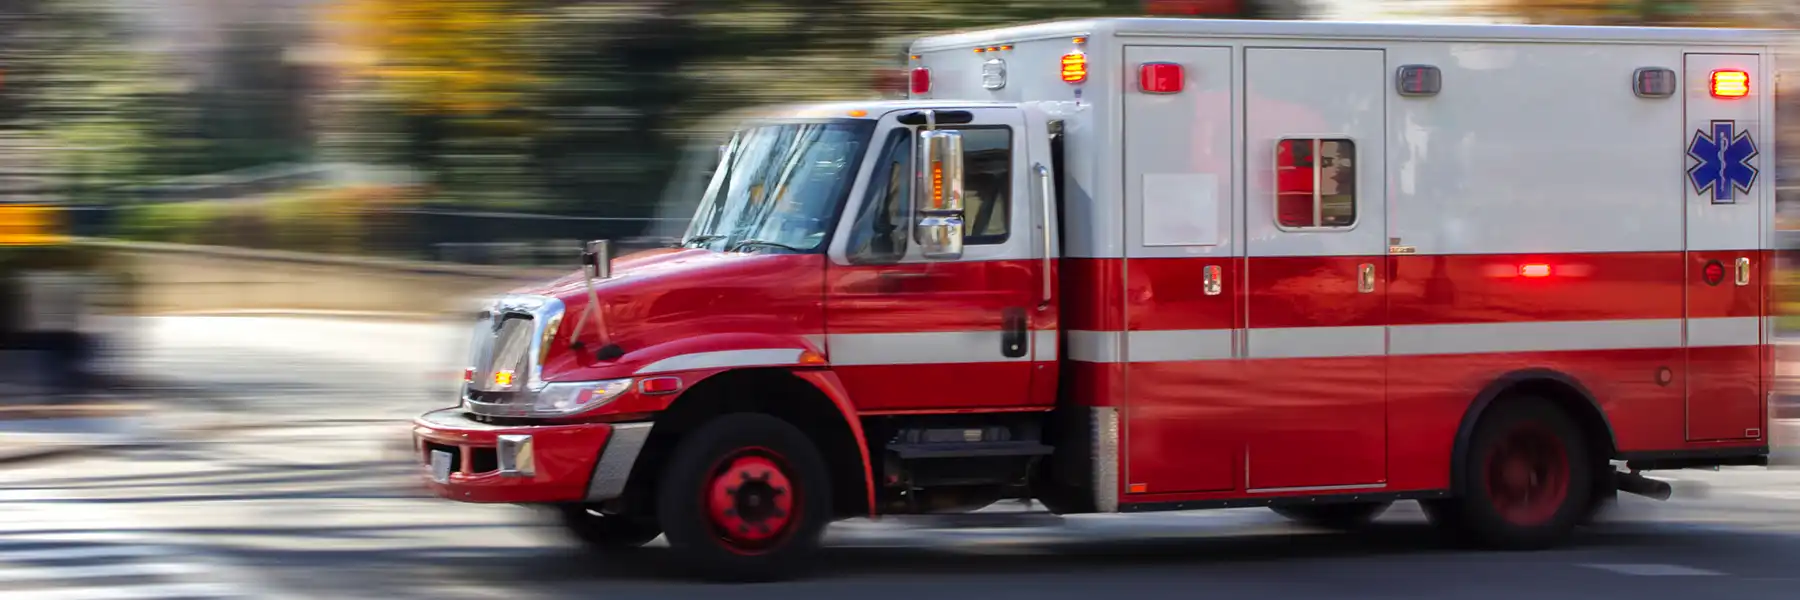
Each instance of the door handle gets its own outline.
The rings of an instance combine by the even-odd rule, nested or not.
[[[1749,257],[1739,257],[1736,262],[1736,285],[1741,286],[1745,286],[1749,284],[1751,275],[1750,270],[1751,263]]]
[[[1360,267],[1358,288],[1360,293],[1372,293],[1375,289],[1376,279],[1374,266],[1371,264],[1362,264]]]
[[[1203,290],[1205,294],[1211,296],[1218,295],[1222,292],[1221,273],[1220,267],[1208,265],[1203,269]]]
[[[1019,307],[1010,307],[1003,310],[1003,320],[1002,353],[1005,358],[1019,358],[1026,355],[1028,334],[1026,311]]]

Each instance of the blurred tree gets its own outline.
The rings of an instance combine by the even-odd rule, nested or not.
[[[357,71],[369,81],[347,100],[331,135],[333,149],[356,159],[402,164],[419,170],[440,186],[439,196],[456,200],[613,216],[650,215],[692,135],[711,119],[739,107],[763,103],[871,97],[873,73],[900,64],[893,42],[927,32],[1053,18],[1151,14],[1180,7],[1155,0],[557,0],[450,0],[426,4],[411,0],[340,0],[335,14],[349,41],[374,57],[373,64]],[[1228,12],[1203,16],[1258,18],[1291,15],[1294,0],[1238,0]]]

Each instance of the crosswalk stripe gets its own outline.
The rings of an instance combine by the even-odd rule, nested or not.
[[[228,586],[217,584],[182,583],[132,586],[68,588],[49,590],[25,591],[9,591],[6,595],[7,600],[158,600],[178,598],[187,599],[220,599],[245,597]]]
[[[7,549],[0,546],[0,564],[12,562],[29,562],[95,558],[124,558],[149,557],[172,554],[171,549],[140,545],[134,546],[100,546],[41,549]]]
[[[28,570],[0,570],[0,583],[9,583],[135,577],[166,577],[204,574],[207,570],[204,566],[191,563],[151,562],[147,563],[127,563],[57,567],[34,566]]]

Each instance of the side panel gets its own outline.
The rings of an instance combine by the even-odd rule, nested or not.
[[[1682,448],[1683,217],[1673,198],[1683,172],[1682,98],[1639,98],[1630,86],[1634,70],[1650,66],[1681,71],[1681,49],[1667,46],[1489,42],[1456,44],[1411,42],[1388,45],[1387,85],[1403,65],[1433,65],[1443,69],[1442,90],[1435,96],[1389,98],[1390,236],[1400,251],[1390,256],[1389,475],[1392,486],[1402,489],[1446,486],[1456,429],[1474,397],[1497,377],[1520,369],[1549,369],[1573,376],[1593,393],[1614,428],[1621,451]],[[1657,382],[1664,368],[1673,377],[1666,385]]]
[[[1244,352],[1257,375],[1241,382],[1249,396],[1238,425],[1246,430],[1246,488],[1251,491],[1344,486],[1380,487],[1386,482],[1386,311],[1384,276],[1386,183],[1385,152],[1387,77],[1383,51],[1376,49],[1251,48],[1245,52],[1245,200],[1247,324]]]
[[[1125,194],[1128,257],[1122,271],[1125,318],[1121,360],[1128,361],[1125,423],[1127,492],[1185,492],[1236,489],[1244,423],[1234,383],[1206,365],[1229,365],[1241,316],[1240,259],[1234,230],[1233,65],[1231,48],[1127,46],[1123,63]],[[1185,89],[1177,94],[1147,94],[1139,91],[1138,66],[1148,62],[1173,62],[1185,69]],[[1204,280],[1206,268],[1218,269],[1220,285],[1210,290]],[[1121,278],[1108,278],[1109,285],[1119,285]]]
[[[1685,90],[1689,168],[1685,193],[1687,267],[1686,302],[1687,419],[1686,440],[1695,441],[1760,439],[1764,406],[1760,390],[1763,286],[1760,280],[1762,209],[1770,186],[1761,155],[1774,142],[1764,135],[1762,101],[1769,93],[1757,54],[1695,54],[1686,55]],[[1749,96],[1717,99],[1712,92],[1713,73],[1741,71],[1752,75]]]

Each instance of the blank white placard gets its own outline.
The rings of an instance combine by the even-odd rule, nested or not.
[[[1143,176],[1143,206],[1144,228],[1143,245],[1148,246],[1214,246],[1219,244],[1221,216],[1218,201],[1218,177],[1212,174],[1166,174],[1150,173]]]

